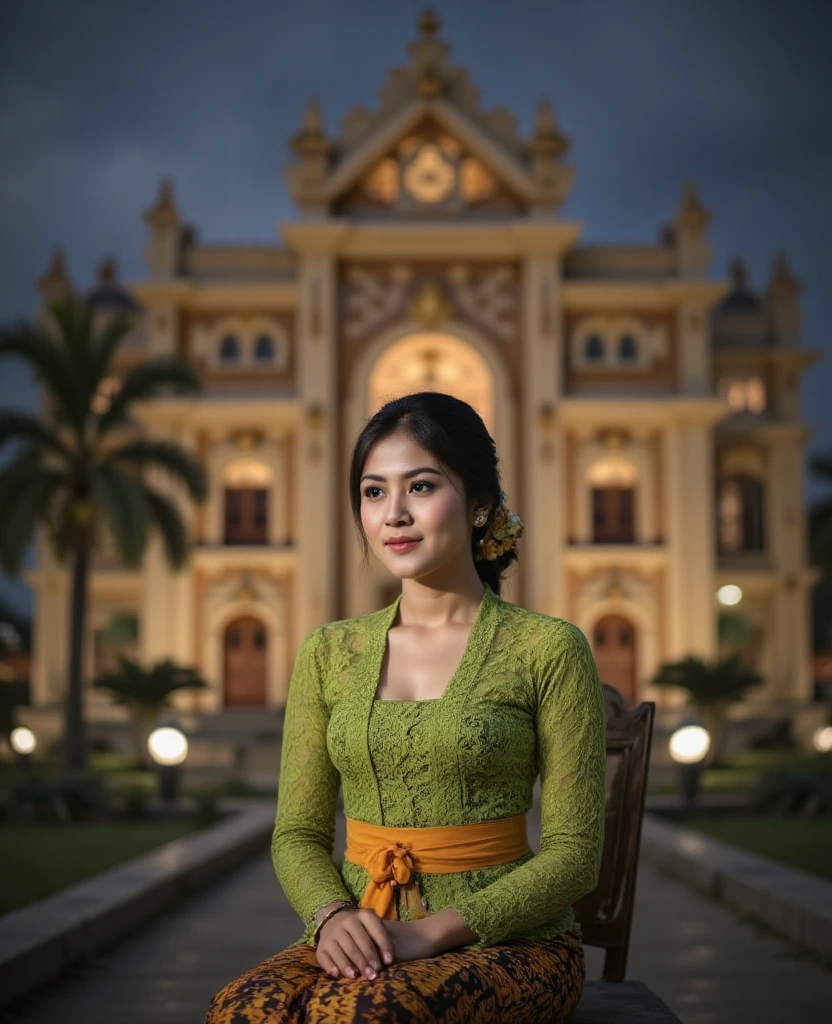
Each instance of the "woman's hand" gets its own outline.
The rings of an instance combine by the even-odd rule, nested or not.
[[[424,928],[424,923],[429,918],[424,918],[411,921],[379,919],[392,942],[396,961],[407,961],[433,957],[440,951],[435,940]]]
[[[340,910],[320,930],[316,951],[318,963],[332,976],[337,977],[343,974],[352,978],[363,974],[372,979],[381,968],[382,959],[385,963],[392,963],[394,958],[394,938],[385,930],[385,925],[398,922],[383,922],[374,910],[366,908]]]

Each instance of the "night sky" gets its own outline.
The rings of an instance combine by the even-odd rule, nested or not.
[[[89,287],[102,256],[113,255],[126,281],[144,276],[142,211],[152,202],[160,177],[173,177],[180,210],[205,242],[273,242],[278,224],[295,218],[282,173],[287,144],[311,95],[321,98],[328,132],[337,136],[341,117],[354,104],[377,107],[377,94],[391,66],[406,62],[422,2],[243,0],[209,3],[192,0],[51,0],[5,0],[0,19],[0,322],[33,315],[39,302],[34,286],[56,245],[64,246],[75,285]],[[782,247],[803,284],[804,344],[825,354],[804,376],[804,415],[817,431],[808,452],[832,449],[832,344],[827,326],[832,320],[827,236],[832,234],[832,75],[830,68],[832,5],[826,0],[683,0],[484,3],[460,0],[435,5],[453,61],[468,67],[487,107],[507,106],[527,136],[538,99],[550,97],[561,128],[571,140],[576,183],[561,216],[584,223],[583,242],[651,242],[676,208],[685,178],[693,179],[712,214],[713,276],[722,278],[732,255],[745,258],[754,287],[764,286],[775,252]],[[34,408],[36,390],[23,366],[0,361],[0,404]],[[31,608],[27,586],[0,578],[0,592],[25,611]],[[826,491],[809,477],[806,500],[814,501]]]

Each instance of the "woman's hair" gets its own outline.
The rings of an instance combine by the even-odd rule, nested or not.
[[[471,552],[478,575],[499,595],[504,570],[518,557],[513,549],[492,560],[476,559],[479,540],[484,536],[493,515],[501,503],[502,491],[495,444],[481,418],[471,405],[450,395],[432,391],[423,391],[399,397],[385,404],[371,418],[360,433],[353,450],[349,481],[351,508],[361,539],[366,564],[368,553],[368,544],[361,519],[361,479],[370,450],[376,442],[397,431],[405,431],[417,445],[428,452],[463,480],[466,500],[492,501],[489,518],[482,527],[473,526]]]

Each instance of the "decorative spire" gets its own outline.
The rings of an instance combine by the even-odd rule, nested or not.
[[[438,33],[441,27],[441,23],[437,15],[432,9],[429,8],[424,10],[418,21],[418,26],[422,34],[424,39],[433,39]]]
[[[771,275],[767,288],[767,294],[774,302],[791,303],[795,302],[802,289],[802,285],[792,272],[784,251],[778,251],[775,257]]]
[[[328,153],[331,145],[326,138],[320,101],[314,97],[310,99],[303,117],[300,130],[291,140],[291,149],[302,158],[313,157]]]
[[[445,59],[449,51],[449,46],[438,39],[438,33],[441,26],[439,19],[432,9],[426,9],[419,18],[418,25],[421,36],[417,41],[408,45],[408,49],[413,58],[418,93],[422,98],[431,99],[437,96],[443,91],[447,70]]]
[[[153,228],[163,228],[178,227],[180,222],[179,214],[175,202],[173,192],[173,182],[166,178],[161,180],[155,203],[144,214],[145,221]]]
[[[117,284],[117,265],[115,259],[111,257],[107,257],[99,263],[98,274],[98,287],[103,288],[114,288]]]
[[[534,131],[529,148],[533,154],[548,155],[557,158],[567,151],[569,143],[566,137],[558,130],[552,108],[548,99],[544,98],[539,102],[536,114]]]
[[[734,258],[729,265],[729,271],[734,291],[748,291],[748,275],[746,262],[739,258]]]
[[[54,250],[47,270],[37,282],[37,288],[45,302],[49,303],[69,298],[73,293],[73,286],[66,270],[65,255],[63,248],[59,247]]]
[[[771,275],[765,293],[765,302],[771,321],[774,336],[778,345],[786,347],[795,347],[799,344],[802,315],[799,309],[797,300],[802,288],[800,281],[795,277],[788,263],[785,253],[781,251],[776,254]]]
[[[711,249],[706,238],[706,230],[712,216],[702,203],[695,187],[691,181],[686,181],[682,198],[674,219],[673,243],[676,250],[678,272],[682,278],[699,278],[705,275],[711,258]]]
[[[701,202],[697,191],[692,181],[688,180],[685,184],[681,203],[677,211],[675,222],[680,229],[687,229],[695,231],[704,231],[712,219],[711,215]]]
[[[172,181],[166,178],[161,180],[155,203],[145,211],[143,217],[149,228],[149,240],[144,255],[155,278],[167,278],[174,277],[179,273],[183,259],[183,252],[193,234],[187,225],[183,225],[174,198]]]

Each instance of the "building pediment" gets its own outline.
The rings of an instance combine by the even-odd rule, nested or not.
[[[532,138],[525,140],[518,135],[514,116],[504,107],[485,111],[467,70],[448,62],[449,46],[437,38],[438,20],[428,12],[420,20],[421,38],[409,45],[411,60],[407,65],[392,69],[380,93],[379,109],[354,108],[344,116],[340,139],[330,139],[326,134],[319,105],[311,103],[299,132],[290,142],[297,161],[287,169],[287,181],[299,206],[312,213],[379,214],[388,211],[396,216],[450,213],[458,215],[490,199],[497,204],[489,213],[555,212],[563,202],[572,180],[572,168],[560,163],[570,144],[557,129],[550,108],[544,102],[539,109]]]

